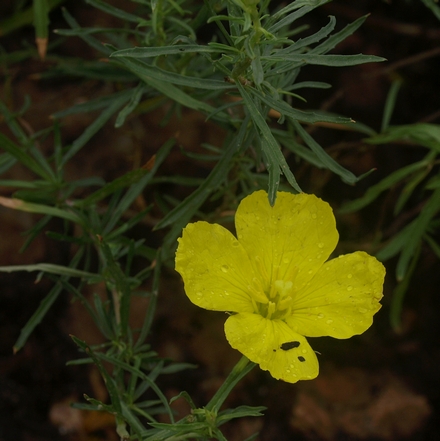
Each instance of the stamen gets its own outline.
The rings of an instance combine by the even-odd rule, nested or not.
[[[266,318],[268,319],[272,318],[271,317],[277,309],[276,304],[270,301],[269,300],[267,314]]]
[[[250,292],[252,298],[259,302],[264,304],[268,302],[269,301],[267,297],[264,293],[264,291],[261,285],[261,283],[257,278],[253,278],[252,283],[252,285],[248,285],[248,288]]]
[[[276,308],[280,311],[282,311],[288,308],[291,308],[292,297],[291,296],[287,296],[279,301],[278,304],[278,308]]]

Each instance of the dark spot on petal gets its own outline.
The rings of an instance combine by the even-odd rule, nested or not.
[[[281,349],[286,351],[291,349],[296,348],[300,346],[300,342],[296,341],[291,341],[293,342],[287,342],[283,343],[280,347]]]
[[[301,362],[305,362],[305,358],[301,356],[298,356],[298,360]]]

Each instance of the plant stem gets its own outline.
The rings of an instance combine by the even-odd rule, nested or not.
[[[248,358],[243,356],[237,363],[232,370],[222,385],[217,391],[205,408],[207,410],[215,413],[216,414],[231,391],[240,380],[246,375],[254,368],[256,364],[252,362],[250,362]]]

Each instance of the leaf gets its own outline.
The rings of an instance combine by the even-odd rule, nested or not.
[[[86,3],[89,4],[97,9],[99,9],[108,14],[116,17],[126,22],[132,22],[138,24],[143,24],[147,21],[138,15],[131,14],[125,11],[115,7],[108,3],[101,0],[86,0]]]
[[[94,363],[98,369],[103,379],[111,400],[111,403],[115,411],[120,415],[122,414],[121,400],[119,394],[115,381],[104,367],[101,361],[99,356],[100,354],[96,353],[83,341],[74,336],[71,336],[72,340],[88,355],[91,357]]]
[[[16,11],[12,16],[5,19],[0,22],[1,36],[7,35],[11,32],[23,27],[31,24],[34,18],[34,10],[33,6],[29,6],[29,7],[21,11]],[[53,9],[60,4],[66,0],[47,0],[47,6],[49,10]]]
[[[149,184],[160,166],[167,157],[173,146],[174,146],[175,140],[171,138],[162,146],[160,148],[154,158],[154,163],[150,171],[142,177],[139,181],[132,184],[118,204],[112,211],[108,220],[103,220],[104,227],[103,232],[105,236],[109,235],[122,216],[147,185]]]
[[[133,60],[126,58],[120,58],[117,62],[125,66],[129,70],[146,83],[172,100],[186,107],[208,114],[215,114],[215,119],[219,120],[225,123],[229,123],[229,117],[223,113],[215,113],[216,109],[210,105],[204,102],[198,100],[176,87],[169,82],[164,82],[162,77],[157,73],[154,77],[150,75],[151,71],[146,72],[140,64],[138,60]],[[226,87],[230,87],[227,84],[222,87]],[[172,77],[168,76],[166,77],[169,79]],[[176,76],[178,74],[172,74]]]
[[[352,184],[356,183],[360,178],[356,177],[353,173],[347,170],[339,164],[323,150],[323,149],[302,127],[297,121],[293,121],[294,126],[297,131],[299,135],[304,141],[308,147],[312,150],[319,159],[326,167],[328,169],[340,176],[343,181],[347,183]]]
[[[130,90],[114,99],[102,112],[84,131],[72,144],[63,157],[60,163],[61,168],[95,135],[107,122],[129,99],[132,91]]]
[[[231,52],[231,54],[236,54],[240,52],[236,48],[225,45],[208,45],[187,44],[183,45],[176,45],[156,47],[140,47],[118,50],[111,54],[111,58],[117,57],[134,58],[148,58],[161,56],[178,54],[181,55],[187,53],[212,53],[216,54],[220,53]]]
[[[427,7],[431,10],[438,20],[440,20],[440,8],[437,3],[437,0],[421,0],[424,4]]]
[[[428,231],[428,227],[430,222],[440,209],[440,187],[434,191],[416,219],[411,224],[411,234],[403,247],[402,252],[397,264],[396,271],[396,276],[398,281],[403,280],[407,272],[408,266],[420,243],[424,234]]]
[[[328,52],[333,49],[341,42],[354,33],[364,22],[368,18],[368,14],[357,19],[352,23],[351,23],[346,26],[340,31],[332,35],[326,40],[322,43],[311,50],[310,52],[314,54],[323,54]]]
[[[268,163],[269,181],[269,187],[268,192],[270,204],[274,204],[279,183],[280,174],[283,173],[289,183],[297,192],[302,192],[283,155],[279,146],[264,118],[245,88],[240,82],[237,82],[237,86],[252,120],[255,126],[260,133],[262,137],[261,147]]]
[[[24,346],[30,335],[38,324],[41,323],[47,312],[57,299],[59,295],[62,291],[62,284],[56,284],[49,292],[45,298],[40,302],[40,304],[31,317],[22,329],[21,328],[20,334],[13,347],[14,354],[16,353]]]
[[[121,127],[124,123],[127,116],[131,114],[135,109],[138,105],[144,93],[148,90],[144,84],[140,83],[134,90],[129,102],[119,113],[116,120],[115,124],[115,128]]]
[[[114,193],[122,188],[133,185],[141,180],[146,174],[150,173],[150,171],[146,169],[141,168],[136,170],[131,171],[107,184],[103,187],[82,200],[75,202],[75,206],[83,208],[88,207],[95,204],[101,200]]]
[[[433,158],[431,154],[426,156],[423,160],[417,162],[401,168],[392,173],[377,184],[369,187],[363,197],[343,205],[338,211],[341,213],[348,213],[360,210],[372,202],[383,192],[387,190],[394,185],[396,185],[408,176],[430,166],[430,164]]]
[[[50,168],[46,162],[44,166],[37,160],[29,154],[29,150],[27,150],[13,143],[9,138],[4,135],[0,133],[0,147],[7,152],[12,156],[18,160],[19,162],[39,176],[47,181],[51,181],[54,177],[53,171]],[[32,152],[35,153],[35,150]]]
[[[50,206],[39,204],[26,202],[20,199],[8,198],[0,196],[0,205],[10,208],[22,211],[54,216],[68,220],[78,224],[82,224],[82,219],[76,214],[72,211],[68,211],[67,209],[62,209]]]
[[[381,131],[382,133],[389,127],[389,123],[394,109],[398,93],[402,84],[402,80],[393,81],[393,82],[389,91],[387,97],[385,104],[384,113],[382,118]]]
[[[425,123],[416,123],[414,124],[391,127],[383,133],[376,135],[365,141],[371,144],[380,144],[389,143],[402,140],[412,142],[434,150],[438,153],[440,153],[440,125]]]
[[[175,84],[177,85],[189,87],[196,89],[219,90],[225,90],[232,89],[235,87],[222,80],[208,79],[183,75],[172,72],[170,72],[142,61],[135,59],[118,57],[118,62],[124,65],[129,70],[141,79],[150,78],[165,83]]]
[[[282,28],[289,25],[312,10],[324,4],[329,2],[331,0],[314,0],[313,2],[307,1],[299,1],[293,2],[273,15],[269,23],[274,22],[275,24],[271,25],[267,30],[269,33],[274,34]],[[280,17],[286,13],[299,8],[301,8],[295,12],[291,13],[283,18]]]
[[[53,118],[59,119],[70,115],[83,113],[95,111],[103,109],[108,108],[111,103],[122,98],[126,99],[128,101],[133,93],[133,89],[129,90],[125,90],[84,102],[75,105],[68,108],[55,113],[50,116]]]
[[[407,290],[418,261],[420,256],[421,247],[419,242],[414,254],[411,258],[411,262],[408,270],[403,278],[393,291],[390,312],[390,323],[394,330],[398,330],[401,325],[401,316],[404,297]]]
[[[379,56],[358,54],[356,55],[316,55],[312,53],[304,54],[283,54],[279,56],[275,53],[267,57],[262,57],[263,60],[272,62],[277,61],[282,61],[286,60],[297,63],[291,67],[294,68],[304,64],[327,66],[333,67],[352,66],[372,62],[379,62],[386,61],[386,59]]]
[[[242,124],[237,134],[232,141],[228,143],[221,158],[204,182],[189,196],[180,204],[168,213],[154,228],[156,230],[161,229],[174,224],[173,229],[175,230],[169,237],[169,242],[174,242],[175,238],[180,234],[182,229],[189,221],[194,214],[216,188],[222,184],[226,177],[230,169],[230,163],[234,155],[237,153],[244,142],[247,128],[248,119],[245,119]]]
[[[56,300],[62,291],[64,284],[68,280],[68,276],[62,276],[60,281],[56,283],[45,298],[41,301],[39,306],[22,329],[18,338],[13,347],[14,354],[17,352],[23,347],[30,335],[38,324],[41,322],[52,305]],[[83,256],[82,249],[80,248],[71,261],[71,269],[74,270]]]
[[[20,265],[0,266],[0,272],[8,272],[8,273],[20,271],[32,272],[37,271],[71,277],[75,277],[82,278],[89,281],[91,283],[95,283],[102,279],[102,276],[98,274],[80,270],[73,268],[60,265],[45,263],[38,263],[40,264]]]
[[[352,122],[351,118],[330,115],[326,113],[317,111],[307,112],[295,109],[281,99],[276,99],[268,94],[264,94],[256,89],[252,88],[249,88],[249,93],[256,97],[260,100],[265,103],[271,108],[281,113],[281,115],[300,121],[310,123],[323,122],[327,122],[339,124],[351,124]]]

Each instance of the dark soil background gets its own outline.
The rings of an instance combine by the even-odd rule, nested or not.
[[[440,432],[440,295],[440,267],[433,253],[425,247],[406,296],[401,327],[397,333],[389,326],[389,308],[394,282],[394,261],[387,262],[388,272],[382,310],[377,314],[374,326],[363,335],[344,341],[323,338],[310,341],[319,353],[321,372],[316,380],[291,385],[276,381],[256,367],[231,395],[227,405],[267,405],[264,418],[241,420],[224,429],[229,441],[239,441],[260,430],[259,441],[318,440],[437,440]],[[88,413],[70,408],[69,402],[81,401],[84,393],[105,401],[108,395],[94,368],[66,366],[66,362],[78,357],[78,351],[68,335],[73,334],[93,345],[103,340],[78,303],[72,303],[68,293],[60,298],[21,351],[12,356],[12,347],[20,331],[51,286],[45,278],[36,285],[34,273],[0,274],[0,441],[53,441],[116,440],[113,416],[102,413]],[[331,82],[333,89],[305,92],[308,103],[302,107],[319,108],[343,114],[379,130],[385,99],[392,80],[400,77],[403,81],[392,123],[440,122],[440,23],[420,1],[336,0],[306,16],[305,20],[317,29],[327,23],[329,15],[336,15],[339,29],[360,16],[371,14],[359,31],[336,48],[341,53],[363,53],[383,56],[389,61],[341,69],[305,67],[299,79]],[[200,407],[205,405],[240,356],[226,342],[223,331],[224,315],[198,309],[185,298],[179,276],[170,268],[164,274],[151,344],[162,356],[199,365],[197,369],[162,378],[159,383],[169,398],[186,389]],[[217,143],[222,135],[216,127],[205,123],[203,116],[187,111],[164,127],[158,126],[164,114],[159,110],[151,114],[131,118],[119,131],[108,125],[69,163],[68,180],[98,175],[110,180],[148,160],[169,136],[176,136],[184,149],[197,151],[203,142]],[[30,133],[52,126],[49,116],[76,103],[108,94],[114,87],[95,80],[62,77],[48,80],[41,76],[56,65],[56,57],[76,57],[92,60],[99,56],[78,39],[72,37],[53,49],[44,62],[34,58],[0,66],[0,97],[12,111],[20,110],[27,95],[32,103],[19,123]],[[329,173],[289,160],[303,189],[320,195],[337,209],[344,201],[360,196],[367,188],[391,172],[422,157],[426,152],[410,146],[387,145],[376,147],[364,145],[357,134],[317,127],[312,135],[347,168],[359,175],[376,166],[377,172],[351,188]],[[70,251],[45,237],[38,238],[24,254],[17,253],[24,240],[22,233],[39,218],[1,208],[0,265],[47,262],[67,265]],[[394,219],[391,214],[398,192],[393,190],[361,213],[336,217],[342,238],[337,252],[347,252],[359,247],[368,250],[377,231],[383,229],[385,238],[398,230],[409,218]],[[63,4],[82,26],[113,26],[115,20],[79,1],[70,0]],[[195,165],[176,148],[160,170],[164,174],[206,175],[213,164]],[[62,120],[62,135],[66,144],[78,137],[96,116],[85,113]],[[0,38],[0,46],[10,54],[34,43],[31,27],[26,27]],[[161,236],[151,231],[154,219],[132,234],[146,238],[149,246],[158,246]],[[132,309],[133,327],[142,321],[146,305],[139,299]],[[51,14],[51,28],[67,28],[58,9]],[[10,179],[32,179],[22,168],[16,167],[6,176]],[[1,1],[0,18],[10,15],[14,1]],[[181,417],[189,411],[184,403],[177,401],[174,407]],[[168,186],[166,192],[182,198],[182,189]],[[10,188],[0,188],[0,196],[11,196]],[[0,130],[10,137],[6,124],[0,120]],[[148,193],[142,203],[154,202],[154,194]],[[61,230],[62,226],[53,220],[50,231]],[[110,2],[123,8],[127,2]]]

